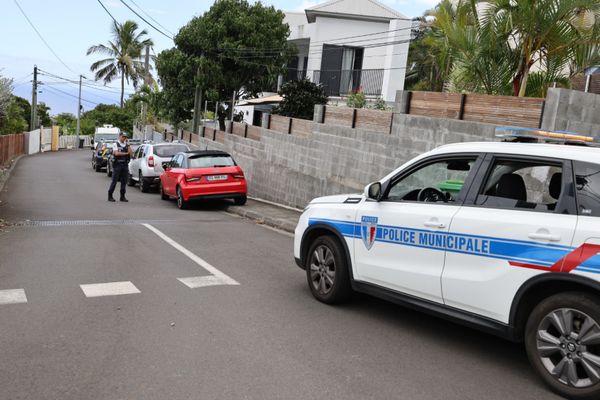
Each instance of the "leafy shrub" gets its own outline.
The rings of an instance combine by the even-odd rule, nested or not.
[[[355,108],[363,108],[365,107],[367,102],[366,97],[366,96],[360,89],[348,96],[346,103],[348,107]]]
[[[378,110],[385,111],[389,109],[384,99],[380,97],[378,97],[373,105],[372,109]]]
[[[289,117],[313,120],[314,111],[315,105],[322,104],[327,104],[328,98],[325,94],[324,90],[322,86],[314,83],[305,78],[298,81],[287,81],[282,87],[279,93],[283,98],[279,106],[274,109],[273,113]]]

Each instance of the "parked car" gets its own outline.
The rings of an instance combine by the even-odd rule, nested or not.
[[[112,147],[113,141],[106,141],[97,143],[97,147],[92,153],[92,168],[97,172],[101,172],[101,170],[107,167],[109,155],[112,153]]]
[[[190,150],[187,144],[179,143],[145,143],[140,145],[134,153],[132,158],[128,166],[129,170],[129,177],[128,184],[133,187],[137,182],[141,191],[146,192],[153,186],[159,185],[160,176],[163,172],[163,163],[171,160],[174,155],[180,152],[184,152]]]
[[[244,205],[247,200],[247,183],[242,170],[228,153],[217,151],[190,151],[176,154],[171,161],[165,164],[165,171],[160,177],[160,192],[162,200],[167,200],[173,198],[177,199],[177,206],[181,209],[185,209],[191,201],[203,199],[233,199],[236,205]]]
[[[411,160],[381,180],[367,186],[363,194],[327,196],[311,201],[300,218],[295,233],[294,253],[297,265],[305,270],[309,288],[315,298],[325,304],[344,301],[352,291],[362,292],[433,314],[516,341],[523,341],[532,367],[553,390],[569,399],[600,399],[600,148],[537,143],[465,143],[443,146]],[[554,132],[542,132],[551,142],[589,144],[594,139]],[[503,136],[524,141],[541,140],[535,134],[518,131]]]

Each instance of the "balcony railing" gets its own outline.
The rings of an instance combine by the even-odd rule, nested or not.
[[[313,72],[313,82],[320,83],[323,85],[328,96],[343,96],[361,90],[365,95],[372,96],[381,96],[382,92],[384,73],[384,69],[374,69],[364,70],[318,70]]]
[[[356,69],[354,70],[325,70],[313,72],[313,82],[321,83],[325,89],[325,93],[329,96],[344,96],[354,92],[361,91],[368,96],[381,96],[383,85],[383,79],[384,69]]]
[[[283,77],[283,83],[290,81],[298,81],[303,79],[306,78],[306,72],[305,70],[301,70],[288,68],[287,71]]]

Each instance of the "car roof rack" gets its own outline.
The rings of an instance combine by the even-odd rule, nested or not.
[[[529,128],[521,127],[515,127],[507,126],[505,127],[497,127],[495,130],[495,136],[502,139],[507,142],[532,143],[544,143],[570,145],[575,145],[595,147],[600,147],[600,137],[588,136],[566,131],[553,131]]]

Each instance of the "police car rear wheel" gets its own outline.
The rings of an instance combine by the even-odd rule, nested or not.
[[[309,249],[306,268],[307,280],[311,291],[314,297],[318,300],[325,303],[332,304],[342,302],[347,299],[350,293],[350,288],[349,275],[343,250],[338,241],[332,237],[328,236],[321,236],[314,241]]]
[[[529,360],[548,385],[556,392],[570,399],[588,400],[600,398],[600,297],[583,293],[563,293],[547,298],[534,308],[527,322],[525,342]]]

